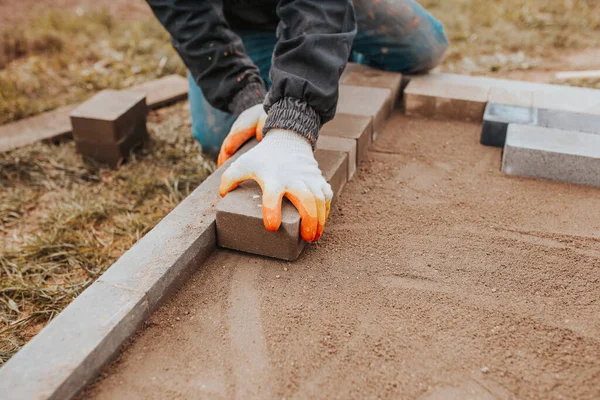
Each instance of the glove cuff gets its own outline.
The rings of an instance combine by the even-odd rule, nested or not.
[[[245,110],[258,104],[263,103],[266,93],[265,86],[261,83],[255,82],[247,85],[234,96],[229,106],[229,111],[237,117]]]
[[[266,136],[261,143],[265,146],[269,146],[273,150],[282,150],[288,153],[309,152],[307,153],[312,154],[312,149],[310,143],[303,137],[302,137],[293,131],[277,129],[273,129],[270,135]]]
[[[272,105],[268,111],[268,115],[263,130],[263,135],[267,134],[269,130],[276,129],[289,130],[295,132],[301,136],[308,140],[314,150],[317,142],[319,130],[321,125],[319,116],[314,109],[305,102],[291,97],[286,97]]]

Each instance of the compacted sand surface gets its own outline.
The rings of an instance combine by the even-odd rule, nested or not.
[[[297,262],[289,263],[222,250],[217,250],[180,291],[149,319],[145,327],[119,357],[81,397],[98,399],[295,398],[377,399],[382,398],[458,399],[559,398],[600,399],[600,189],[505,176],[500,171],[501,150],[478,144],[480,125],[410,119],[398,114],[392,118],[336,204],[321,242],[308,248]]]

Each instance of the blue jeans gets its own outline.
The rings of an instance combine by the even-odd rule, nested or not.
[[[438,21],[421,6],[413,0],[383,0],[376,2],[369,0],[354,0],[354,4],[358,28],[351,52],[350,61],[389,71],[408,73],[426,72],[439,64],[448,46],[448,42],[442,24]],[[213,154],[218,154],[221,145],[235,119],[233,115],[213,108],[205,99],[200,88],[189,74],[189,98],[191,113],[193,135],[202,145],[203,151]],[[274,32],[266,31],[236,31],[243,41],[247,54],[257,66],[264,81],[270,87],[269,73],[272,54],[277,40]]]

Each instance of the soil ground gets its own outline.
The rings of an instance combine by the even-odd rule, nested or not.
[[[135,154],[117,172],[84,162],[76,152],[73,143],[54,144],[40,143],[0,155],[0,365],[7,360],[165,215],[212,170],[212,163],[191,139],[189,113],[182,104],[152,113],[149,126],[153,144],[151,150]],[[185,75],[185,67],[170,45],[169,36],[143,0],[0,0],[0,123],[5,123],[86,99],[97,91],[108,88],[119,89],[174,73]],[[555,1],[541,0],[456,0],[452,1],[420,0],[421,4],[443,22],[451,44],[440,71],[497,76],[600,88],[600,79],[557,81],[553,73],[563,70],[597,69],[600,55],[600,3],[596,0]]]
[[[500,172],[501,150],[479,145],[479,124],[412,119],[396,114],[371,149],[355,178],[345,187],[320,243],[309,247],[297,262],[289,263],[223,250],[216,251],[175,296],[151,316],[146,325],[120,357],[82,397],[91,399],[258,398],[405,398],[450,399],[561,398],[600,399],[600,213],[600,197],[597,189],[548,181],[510,177]]]

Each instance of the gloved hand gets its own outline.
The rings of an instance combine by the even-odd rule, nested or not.
[[[220,187],[220,193],[223,197],[245,180],[254,179],[260,186],[263,193],[263,219],[266,229],[270,231],[276,231],[281,223],[281,207],[283,196],[287,197],[298,210],[301,217],[301,235],[304,240],[311,242],[318,240],[322,234],[326,220],[329,214],[331,201],[333,194],[330,186],[323,177],[313,154],[312,147],[306,139],[291,131],[286,130],[272,129],[262,141],[234,162],[223,174]]]
[[[258,104],[241,113],[236,120],[227,136],[222,144],[218,158],[218,165],[219,167],[237,151],[246,141],[255,136],[259,142],[262,140],[262,131],[267,115],[262,104]]]

